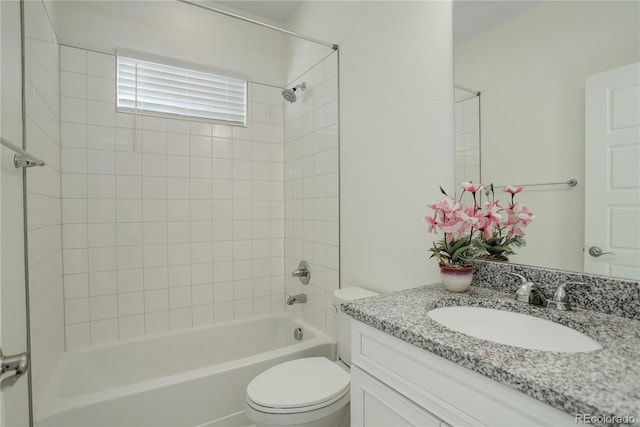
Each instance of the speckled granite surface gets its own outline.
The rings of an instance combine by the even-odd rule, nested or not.
[[[509,272],[521,274],[529,280],[537,284],[547,296],[552,296],[559,284],[570,282],[582,282],[582,285],[569,285],[566,290],[573,307],[596,311],[637,320],[640,320],[640,282],[636,281],[597,275],[544,268],[510,263],[477,261],[474,266],[474,286],[492,289],[503,292],[510,293],[515,291],[520,283],[519,279],[504,273]]]
[[[640,321],[579,309],[567,313],[515,302],[510,294],[474,287],[467,292],[459,294],[449,292],[437,284],[367,298],[341,306],[344,312],[357,320],[486,376],[573,415],[580,413],[609,416],[633,415],[640,421]],[[499,344],[469,336],[449,329],[432,320],[427,314],[429,310],[440,307],[461,305],[494,308],[528,314],[557,322],[578,330],[601,344],[602,350],[585,353],[562,353],[531,350]]]

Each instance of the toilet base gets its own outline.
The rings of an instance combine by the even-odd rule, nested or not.
[[[245,404],[245,412],[248,418],[255,423],[257,427],[350,427],[350,405],[348,402],[338,410],[332,413],[328,413],[322,417],[309,417],[310,413],[292,414],[268,414],[258,411]]]

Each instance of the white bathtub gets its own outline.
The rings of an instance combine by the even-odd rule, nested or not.
[[[335,359],[335,341],[313,328],[283,315],[232,322],[175,333],[66,352],[46,392],[36,416],[36,426],[223,426],[243,424],[246,420],[243,413],[246,386],[258,374],[267,368],[284,361],[303,357],[320,356]],[[305,335],[301,341],[294,340],[294,329],[301,327]]]

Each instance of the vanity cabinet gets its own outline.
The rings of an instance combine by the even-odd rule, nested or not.
[[[458,426],[575,426],[575,416],[561,411],[477,373],[355,320],[351,320],[352,357],[351,378],[351,421],[353,426],[435,426],[439,427]]]

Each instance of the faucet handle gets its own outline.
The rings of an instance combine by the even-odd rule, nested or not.
[[[521,279],[521,284],[516,291],[515,295],[515,299],[518,301],[529,303],[532,291],[532,289],[535,285],[530,281],[520,274],[507,272],[507,274],[512,275],[517,277]]]
[[[571,310],[569,299],[565,289],[567,285],[571,285],[575,284],[580,285],[584,285],[584,282],[578,282],[571,281],[560,284],[554,294],[553,299],[548,306],[561,310]]]
[[[521,283],[524,284],[528,283],[529,282],[525,277],[521,275],[516,273],[506,272],[506,273],[510,275],[515,276],[521,279]]]

